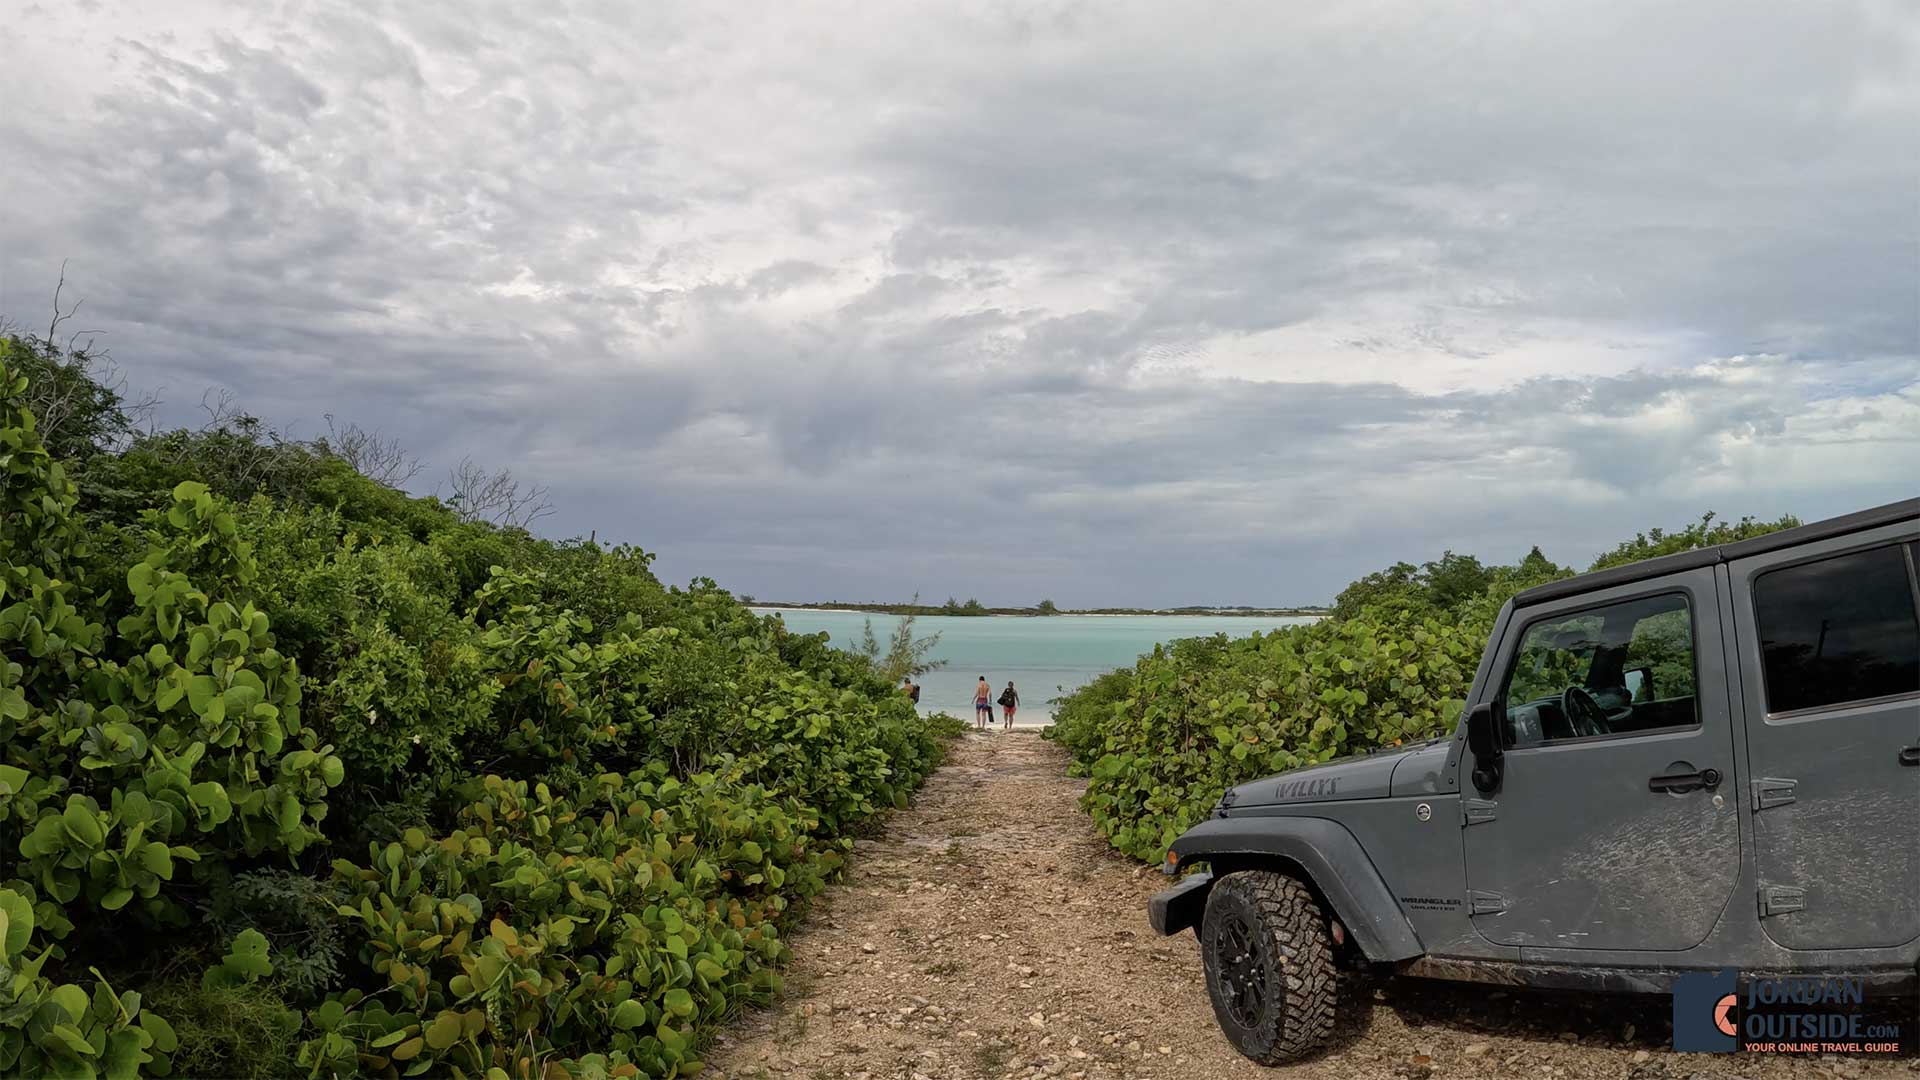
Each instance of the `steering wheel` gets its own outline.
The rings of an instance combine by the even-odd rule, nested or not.
[[[1611,734],[1611,726],[1607,714],[1590,692],[1580,686],[1569,686],[1562,695],[1562,709],[1576,737],[1597,736]]]

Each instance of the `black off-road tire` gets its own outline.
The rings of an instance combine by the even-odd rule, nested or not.
[[[1277,1065],[1298,1061],[1320,1050],[1333,1030],[1338,993],[1338,980],[1327,916],[1307,887],[1295,878],[1269,871],[1244,871],[1225,875],[1212,886],[1200,929],[1201,948],[1208,990],[1219,1025],[1228,1039],[1243,1055],[1262,1065]]]

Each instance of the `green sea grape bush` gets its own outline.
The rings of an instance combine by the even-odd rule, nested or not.
[[[38,885],[53,904],[83,903],[114,912],[136,900],[146,914],[166,922],[185,918],[180,905],[161,891],[180,861],[299,851],[318,838],[328,792],[342,777],[342,762],[299,725],[299,673],[273,646],[264,612],[204,593],[183,567],[244,581],[251,549],[236,533],[232,517],[197,484],[178,485],[169,507],[149,513],[148,554],[124,572],[126,595],[101,595],[75,581],[84,545],[24,544],[11,550],[6,581],[0,584],[0,680],[0,740],[7,746],[0,781],[0,838],[21,857],[13,873]],[[0,441],[15,446],[7,493],[10,502],[37,504],[41,537],[78,537],[72,525],[75,496],[59,465],[33,452],[30,418],[10,399],[0,405]],[[48,921],[58,935],[64,913]]]
[[[321,444],[290,444],[241,426],[213,438],[140,436],[69,469],[39,442],[20,374],[0,363],[0,851],[5,970],[0,972],[0,1075],[135,1077],[186,1068],[203,1075],[566,1077],[691,1075],[716,1023],[779,990],[785,921],[837,871],[857,829],[909,794],[938,763],[951,718],[922,718],[871,662],[753,614],[712,582],[665,588],[644,553],[463,522],[432,500],[412,499],[353,474]],[[249,484],[247,438],[276,471],[273,485]]]
[[[25,660],[8,659],[9,705],[0,711],[0,734],[9,745],[0,780],[20,795],[4,796],[4,824],[23,833],[14,848],[24,860],[16,869],[61,904],[84,900],[112,912],[137,899],[148,915],[177,923],[186,913],[161,890],[174,876],[174,862],[300,851],[320,838],[318,827],[328,812],[327,794],[344,776],[341,760],[300,726],[298,671],[273,645],[266,616],[251,605],[212,598],[174,565],[188,563],[244,577],[249,549],[235,537],[231,518],[197,485],[182,483],[169,510],[154,515],[150,552],[124,575],[132,609],[109,626],[95,618],[111,601],[45,579],[0,611],[0,643]]]
[[[1045,736],[1063,746],[1072,756],[1070,772],[1084,777],[1087,765],[1101,756],[1108,726],[1117,708],[1124,709],[1133,691],[1134,668],[1121,668],[1102,674],[1074,691],[1056,699],[1052,724],[1042,731]]]
[[[419,832],[370,852],[366,863],[335,862],[335,874],[358,894],[341,912],[361,924],[367,960],[387,985],[380,994],[342,993],[316,1011],[317,1034],[301,1048],[301,1063],[324,1070],[344,1062],[376,1071],[399,1065],[402,1073],[479,1076],[497,1068],[512,1076],[547,1075],[552,1061],[578,1059],[611,1075],[669,1076],[693,1066],[700,1027],[723,1018],[743,1002],[764,1002],[781,987],[775,967],[787,954],[778,925],[791,903],[816,895],[840,861],[842,844],[816,841],[811,810],[739,780],[737,771],[676,779],[659,764],[624,776],[606,773],[558,795],[541,785],[487,777],[453,833],[436,839]]]
[[[1070,748],[1090,782],[1082,803],[1098,829],[1116,848],[1143,860],[1158,861],[1168,842],[1205,817],[1226,787],[1258,777],[1372,748],[1423,739],[1451,726],[1478,658],[1480,643],[1470,631],[1438,618],[1418,619],[1399,612],[1373,619],[1332,620],[1231,640],[1224,635],[1177,641],[1142,657],[1131,670],[1098,679],[1085,700],[1070,694],[1057,714],[1052,737]]]
[[[169,1055],[178,1047],[174,1031],[164,1018],[144,1008],[141,995],[132,990],[116,993],[97,970],[90,970],[92,990],[73,983],[59,983],[42,973],[57,949],[37,934],[35,906],[30,896],[11,889],[0,889],[0,1076],[105,1076],[112,1080],[125,1080],[142,1075],[166,1075]]]
[[[306,678],[302,712],[308,724],[335,745],[353,780],[351,792],[363,801],[385,801],[410,777],[450,778],[461,770],[462,747],[491,726],[500,685],[496,668],[474,636],[456,586],[458,574],[453,558],[440,548],[402,536],[377,538],[357,530],[338,510],[279,506],[257,497],[235,511],[246,532],[258,538],[253,592],[257,603],[273,612],[273,627],[281,648],[298,657]]]

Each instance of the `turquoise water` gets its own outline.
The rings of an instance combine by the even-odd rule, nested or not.
[[[1051,716],[1050,700],[1114,668],[1128,666],[1156,644],[1177,639],[1225,633],[1233,637],[1315,621],[1313,617],[1162,616],[1158,615],[1096,616],[1063,615],[1047,617],[979,617],[919,616],[915,621],[915,636],[941,635],[931,658],[948,661],[944,667],[921,676],[923,712],[943,711],[972,720],[972,693],[978,676],[987,676],[996,696],[1010,679],[1022,695],[1016,723],[1045,723]],[[762,614],[779,614],[791,630],[808,633],[826,631],[835,646],[852,647],[860,640],[863,624],[871,617],[875,636],[884,644],[899,617],[848,612],[754,609]]]

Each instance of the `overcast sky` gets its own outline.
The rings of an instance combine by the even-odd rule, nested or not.
[[[431,464],[419,491],[466,455],[551,486],[558,509],[541,531],[639,543],[670,582],[702,574],[763,599],[961,598],[1061,605],[1317,602],[1370,568],[1452,549],[1510,562],[1533,544],[1577,564],[1639,529],[1719,513],[1822,517],[1920,493],[1920,6],[1908,0],[1258,4],[995,3],[963,14],[897,3],[0,3],[11,41],[0,75],[0,312],[39,325],[60,265],[134,387],[162,392],[166,419],[189,421],[209,386],[297,436],[322,433],[325,413],[396,435]]]

